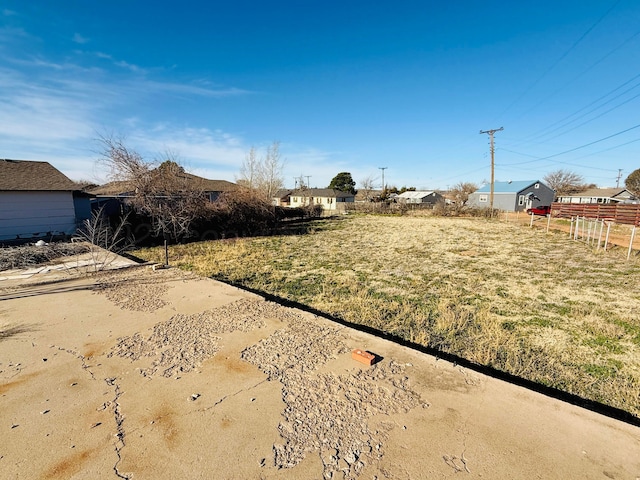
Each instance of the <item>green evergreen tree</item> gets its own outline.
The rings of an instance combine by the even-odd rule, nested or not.
[[[640,197],[640,168],[635,170],[626,178],[625,183],[626,188],[634,194],[635,196]]]
[[[328,188],[334,189],[350,193],[355,195],[357,192],[355,189],[356,182],[353,179],[351,173],[347,172],[341,172],[336,175],[331,181]]]

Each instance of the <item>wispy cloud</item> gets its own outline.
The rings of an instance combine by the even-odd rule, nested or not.
[[[0,44],[9,44],[9,45],[17,39],[26,39],[31,37],[23,28],[9,26],[5,26],[0,28]]]
[[[220,130],[212,130],[205,128],[194,128],[188,127],[180,128],[167,124],[160,124],[147,129],[139,129],[135,131],[128,137],[132,143],[149,152],[157,153],[170,151],[176,154],[194,168],[208,170],[219,168],[227,169],[231,167],[235,170],[239,169],[248,148],[243,139],[239,137]]]
[[[72,39],[73,42],[80,44],[85,44],[89,42],[89,39],[85,37],[78,33],[75,33]]]
[[[127,69],[135,73],[144,73],[145,69],[142,68],[137,65],[129,63],[125,61],[115,61],[114,64],[115,65],[119,67]]]
[[[16,16],[17,14],[18,13],[14,11],[9,9],[3,9],[2,11],[2,15],[7,17],[12,16]]]
[[[169,94],[210,97],[226,97],[252,94],[255,92],[235,87],[219,87],[187,83],[161,82],[150,80],[146,80],[137,84],[145,89],[157,92],[164,92]]]

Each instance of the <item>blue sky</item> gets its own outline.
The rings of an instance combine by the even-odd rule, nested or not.
[[[637,0],[441,1],[233,1],[36,1],[0,0],[0,158],[47,160],[73,179],[107,180],[107,173],[99,163],[99,136],[122,136],[128,146],[151,160],[172,151],[191,172],[213,179],[236,180],[244,157],[252,146],[262,151],[274,141],[280,141],[286,184],[293,187],[294,177],[308,175],[311,186],[326,187],[337,172],[350,171],[357,183],[370,176],[380,185],[383,166],[386,184],[430,189],[445,188],[461,181],[480,183],[490,178],[489,136],[479,131],[505,127],[496,134],[495,179],[504,181],[536,179],[561,168],[581,174],[587,182],[613,187],[622,168],[621,183],[640,163],[640,4]]]

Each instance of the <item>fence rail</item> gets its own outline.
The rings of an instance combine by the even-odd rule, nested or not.
[[[551,212],[553,217],[561,218],[584,217],[592,219],[600,219],[612,221],[619,224],[624,224],[640,226],[640,204],[576,204],[553,202]]]

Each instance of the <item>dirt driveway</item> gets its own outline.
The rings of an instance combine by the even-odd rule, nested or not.
[[[294,309],[287,308],[232,287],[171,269],[154,271],[147,267],[133,267],[86,277],[64,277],[48,283],[0,282],[0,478],[13,479],[166,479],[321,479],[325,478],[400,479],[478,478],[491,479],[640,479],[640,429],[408,349]],[[382,359],[372,367],[351,358],[355,347],[371,351]]]

